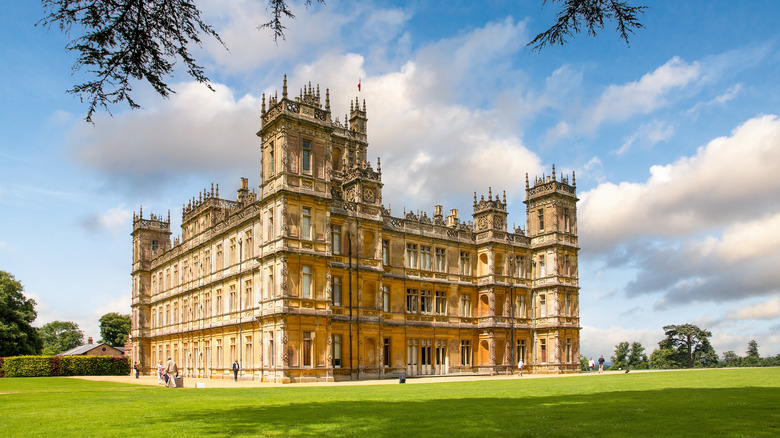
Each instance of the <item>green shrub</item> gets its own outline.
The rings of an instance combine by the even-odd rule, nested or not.
[[[60,358],[61,374],[70,376],[77,375],[128,375],[130,372],[130,363],[128,358],[117,358],[109,356],[64,356]]]
[[[0,362],[0,377],[34,377],[57,376],[95,375],[126,375],[130,373],[131,367],[129,359],[123,357],[99,356],[20,356],[7,358]]]
[[[4,370],[3,366],[5,358],[1,357],[0,358],[0,378],[4,377]]]
[[[49,358],[45,356],[17,356],[6,358],[4,364],[4,373],[6,377],[39,377],[50,376],[50,367]]]

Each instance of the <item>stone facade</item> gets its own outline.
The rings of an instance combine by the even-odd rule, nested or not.
[[[454,209],[445,217],[437,204],[431,217],[424,213],[393,217],[382,203],[381,163],[377,158],[376,171],[366,158],[368,148],[366,106],[356,99],[343,123],[332,119],[327,89],[323,109],[319,88],[305,87],[297,98],[288,97],[286,77],[281,98],[263,96],[261,138],[261,182],[258,193],[250,192],[247,179],[242,178],[235,200],[222,199],[213,185],[183,205],[181,239],[171,241],[170,217],[133,215],[132,320],[132,357],[150,374],[156,362],[172,356],[186,376],[229,378],[233,360],[240,361],[243,378],[272,382],[324,381],[465,373],[513,373],[521,356],[529,372],[579,372],[579,293],[577,263],[576,181],[562,175],[536,178],[531,186],[526,174],[527,228],[507,230],[506,196],[473,197],[473,222],[462,222]]]

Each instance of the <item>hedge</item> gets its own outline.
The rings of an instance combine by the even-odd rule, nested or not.
[[[11,377],[71,376],[82,375],[129,375],[131,367],[129,359],[105,356],[18,356],[16,357],[9,357],[0,362],[0,376]]]

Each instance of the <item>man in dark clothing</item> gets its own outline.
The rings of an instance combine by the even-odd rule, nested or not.
[[[240,368],[237,360],[235,360],[233,366],[234,377],[234,381],[237,381],[237,379],[239,368]]]
[[[603,368],[605,360],[602,354],[598,360],[599,366],[599,373],[603,373]]]

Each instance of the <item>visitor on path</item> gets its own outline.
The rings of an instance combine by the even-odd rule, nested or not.
[[[593,372],[595,368],[595,363],[593,358],[591,357],[590,356],[589,363],[589,368],[590,372]]]
[[[599,366],[599,373],[603,373],[603,369],[605,360],[602,354],[598,360]]]
[[[521,358],[518,363],[519,377],[522,377],[523,375],[523,369],[524,363]]]
[[[237,381],[238,372],[240,368],[238,362],[238,360],[235,360],[232,367],[234,374],[234,381],[238,382]]]
[[[165,383],[164,378],[164,373],[165,367],[162,363],[162,360],[159,360],[157,365],[156,366],[156,372],[158,380],[158,385],[161,384]]]
[[[177,388],[176,387],[175,377],[178,375],[178,369],[175,362],[169,355],[165,370],[165,374],[167,378],[167,387]]]
[[[138,379],[139,377],[139,367],[138,362],[135,362],[133,368],[135,372],[135,378]]]

